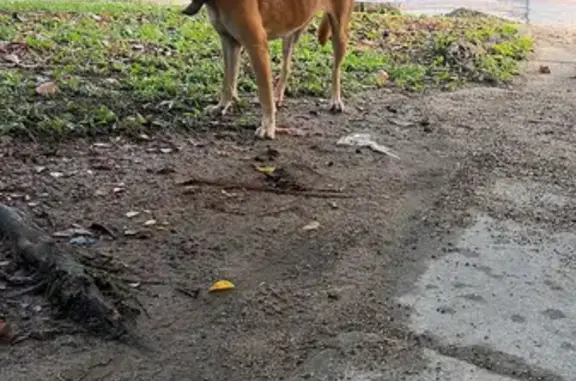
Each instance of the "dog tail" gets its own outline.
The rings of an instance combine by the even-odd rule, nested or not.
[[[319,27],[317,33],[317,37],[319,42],[321,46],[325,45],[330,38],[332,33],[331,26],[328,13],[324,13]]]
[[[200,11],[204,4],[208,2],[208,0],[193,0],[182,12],[182,14],[189,16],[193,16],[199,12]]]

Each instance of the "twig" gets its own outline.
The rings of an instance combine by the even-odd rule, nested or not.
[[[201,290],[197,288],[190,291],[180,287],[175,287],[174,290],[183,294],[191,298],[196,299],[198,298],[200,291]]]
[[[293,201],[288,204],[275,209],[264,212],[257,215],[258,217],[273,216],[295,209],[299,208],[297,207],[299,206],[295,205],[295,201]]]
[[[37,282],[37,280],[32,276],[21,277],[19,276],[11,276],[5,272],[4,271],[0,271],[0,279],[12,285],[20,285],[20,286],[32,284]]]
[[[147,285],[165,285],[166,283],[165,281],[157,280],[139,280],[113,276],[116,280],[132,284]]]
[[[216,187],[226,189],[242,189],[247,191],[264,192],[286,195],[290,195],[314,198],[350,198],[354,197],[353,195],[340,193],[334,190],[320,189],[306,189],[302,190],[286,189],[282,189],[248,183],[233,183],[215,180],[203,179],[189,179],[176,184],[181,186],[200,185]]]
[[[36,284],[23,289],[11,292],[6,295],[6,297],[11,298],[17,297],[20,296],[27,294],[40,292],[41,290],[45,289],[49,282],[45,281],[41,281]]]

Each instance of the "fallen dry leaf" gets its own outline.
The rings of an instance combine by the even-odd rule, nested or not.
[[[10,327],[8,323],[4,320],[0,319],[0,338],[4,338],[9,336],[10,332]]]
[[[234,284],[231,282],[227,280],[221,280],[216,282],[210,287],[208,291],[211,292],[219,291],[223,291],[235,288]]]
[[[385,71],[382,70],[377,73],[377,80],[380,85],[382,85],[386,83],[389,79],[389,74]]]
[[[58,238],[66,238],[80,236],[93,236],[92,232],[86,229],[82,228],[71,228],[66,230],[58,231],[53,233],[52,236]]]
[[[550,68],[548,67],[550,66],[542,65],[541,65],[539,69],[540,73],[545,74],[550,74],[551,72]]]
[[[156,224],[157,222],[156,220],[152,219],[151,220],[147,220],[144,224],[146,226],[151,226]]]
[[[313,221],[303,227],[302,230],[307,231],[315,230],[319,228],[320,227],[320,223],[316,221]]]
[[[104,196],[108,194],[107,190],[103,189],[97,189],[94,194],[97,198],[98,197]]]
[[[125,214],[125,216],[128,218],[132,218],[137,216],[141,213],[137,211],[130,211]]]
[[[255,166],[256,170],[262,173],[267,174],[271,174],[275,171],[275,167],[259,166]]]
[[[47,95],[56,93],[58,89],[56,84],[53,82],[45,82],[37,87],[36,90],[37,94],[42,95]]]
[[[14,54],[4,54],[6,55],[2,55],[2,59],[7,62],[11,63],[16,64],[16,65],[20,63],[20,60],[18,56]]]

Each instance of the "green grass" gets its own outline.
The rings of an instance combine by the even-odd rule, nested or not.
[[[142,129],[196,127],[207,121],[200,110],[205,106],[218,100],[222,78],[222,64],[219,41],[203,12],[193,19],[179,14],[180,8],[115,1],[40,1],[0,2],[0,98],[0,133],[60,136],[142,131]],[[518,26],[494,18],[476,17],[455,18],[441,17],[412,17],[391,12],[356,12],[351,27],[349,50],[343,66],[343,95],[388,86],[416,92],[431,87],[453,89],[469,81],[505,82],[512,79],[521,61],[531,49],[532,41],[518,32]],[[288,96],[328,97],[332,61],[330,44],[320,48],[314,35],[317,20],[298,45],[294,55],[294,71],[289,83]],[[249,63],[245,54],[239,84],[240,97],[255,96],[256,89]],[[270,45],[274,70],[279,71],[282,44],[277,40]],[[56,94],[36,94],[37,85],[52,80],[58,87]],[[389,81],[382,81],[382,71],[389,73]],[[5,61],[12,60],[17,57],[17,66]]]

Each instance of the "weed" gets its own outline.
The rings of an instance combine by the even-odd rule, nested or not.
[[[0,63],[4,66],[0,73],[0,133],[50,134],[54,136],[95,134],[129,131],[153,127],[194,127],[203,124],[202,108],[218,99],[222,78],[222,65],[219,41],[203,12],[194,19],[180,15],[180,8],[118,1],[100,1],[25,0],[0,3],[0,42]],[[351,27],[349,50],[343,65],[343,95],[386,86],[415,92],[431,87],[453,89],[468,81],[508,82],[517,71],[519,61],[524,59],[532,46],[531,40],[518,34],[518,25],[488,17],[418,17],[402,15],[395,11],[355,12]],[[332,61],[331,46],[319,47],[315,35],[318,18],[302,38],[296,49],[288,96],[328,96]],[[239,85],[241,97],[256,91],[253,74],[248,61],[244,55]],[[273,68],[278,72],[281,60],[281,41],[273,41],[270,45]],[[41,95],[36,93],[37,86],[46,81],[55,82],[59,88],[55,94]],[[389,81],[381,81],[383,70],[389,74]]]

